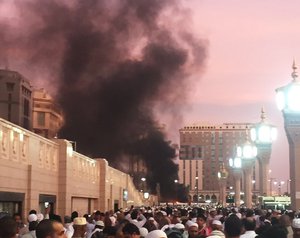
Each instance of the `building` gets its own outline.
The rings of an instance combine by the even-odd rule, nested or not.
[[[49,205],[51,208],[52,212],[61,216],[70,215],[72,211],[78,211],[80,215],[93,212],[94,210],[107,211],[112,209],[125,208],[144,204],[142,193],[135,188],[132,177],[109,166],[108,162],[104,159],[93,159],[78,153],[74,151],[72,145],[69,141],[61,139],[54,139],[50,140],[22,128],[0,118],[0,212],[4,211],[12,214],[16,212],[20,213],[25,217],[32,208],[43,213]],[[157,201],[154,196],[148,199],[149,204],[153,205]]]
[[[33,130],[35,133],[50,139],[56,137],[58,132],[63,125],[64,121],[62,110],[52,97],[43,89],[34,89],[33,92]]]
[[[0,117],[9,121],[26,129],[31,130],[32,128],[32,88],[28,80],[24,79],[26,78],[17,72],[8,70],[0,70]]]
[[[190,196],[194,197],[198,189],[199,200],[216,200],[219,192],[219,184],[217,175],[223,162],[225,165],[227,170],[230,172],[228,165],[229,158],[233,156],[235,146],[245,142],[247,137],[247,131],[249,131],[252,125],[251,123],[226,123],[218,125],[204,124],[196,124],[188,126],[185,126],[179,130],[180,136],[179,169],[179,182],[190,187]],[[233,186],[233,177],[230,173],[227,182],[227,189]],[[257,186],[259,178],[255,177],[256,171],[253,175],[254,186]]]

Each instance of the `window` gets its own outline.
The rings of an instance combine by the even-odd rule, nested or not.
[[[37,115],[37,121],[39,126],[45,126],[45,113],[43,112],[38,112]]]
[[[29,100],[25,99],[24,99],[24,116],[25,116],[29,117]]]
[[[14,85],[16,84],[7,82],[7,84],[6,82],[7,91],[12,92],[14,89]]]

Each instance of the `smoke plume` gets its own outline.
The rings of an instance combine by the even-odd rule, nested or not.
[[[178,106],[183,104],[189,89],[189,73],[202,68],[205,57],[205,43],[194,36],[189,30],[184,19],[187,17],[186,10],[180,5],[180,1],[170,0],[123,0],[119,1],[103,0],[62,1],[48,0],[15,1],[11,9],[14,13],[12,18],[1,18],[0,47],[2,64],[8,61],[10,68],[21,69],[20,73],[27,74],[52,87],[65,115],[65,124],[60,133],[60,138],[66,138],[77,142],[77,149],[86,155],[105,158],[115,167],[124,168],[134,157],[144,161],[149,172],[147,181],[153,192],[159,182],[163,197],[170,198],[178,168],[174,161],[176,157],[175,150],[165,138],[165,131],[155,113],[171,113],[170,117],[177,118],[180,113]]]

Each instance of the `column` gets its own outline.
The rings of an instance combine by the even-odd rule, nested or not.
[[[291,198],[292,210],[296,210],[300,209],[300,175],[299,171],[300,165],[300,121],[299,114],[285,114],[284,117],[285,125],[285,129],[287,136],[289,144],[289,148],[290,170],[290,174],[291,180],[290,184]]]
[[[235,204],[237,207],[240,206],[240,198],[241,188],[240,190],[241,184],[241,170],[239,169],[233,169],[233,174],[235,181]]]
[[[228,179],[224,178],[220,178],[219,180],[220,190],[219,199],[220,203],[224,208],[226,205],[226,180]]]
[[[247,208],[251,208],[252,206],[252,176],[253,172],[254,160],[250,160],[243,163],[244,172],[244,176],[245,194],[245,204]]]
[[[263,196],[271,196],[271,188],[267,188],[269,187],[269,164],[271,152],[271,144],[261,145],[263,144],[257,144],[258,152],[259,168],[259,187],[260,195]]]

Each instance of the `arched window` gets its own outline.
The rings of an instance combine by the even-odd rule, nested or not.
[[[211,198],[212,203],[216,203],[217,201],[217,197],[214,193]]]

